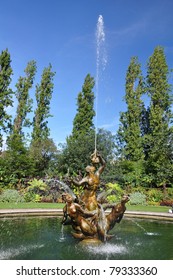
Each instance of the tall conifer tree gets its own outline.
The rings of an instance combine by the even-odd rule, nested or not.
[[[1,150],[3,142],[3,132],[7,132],[10,127],[11,121],[11,116],[7,113],[7,109],[8,107],[13,105],[13,97],[12,99],[13,94],[12,90],[9,87],[9,86],[11,82],[12,71],[11,64],[11,59],[10,54],[7,49],[3,51],[2,51],[0,55],[0,150]]]
[[[44,139],[48,139],[49,135],[49,129],[47,123],[47,119],[51,116],[50,111],[50,102],[52,97],[53,87],[54,86],[53,82],[53,78],[55,74],[56,73],[52,72],[52,68],[51,63],[48,67],[44,68],[40,84],[37,84],[36,89],[36,94],[37,108],[36,108],[33,122],[33,126],[32,141],[38,141]]]
[[[36,174],[42,176],[46,173],[49,168],[49,164],[51,160],[54,156],[57,150],[53,140],[49,138],[50,132],[47,119],[51,117],[50,110],[50,101],[51,101],[54,84],[53,83],[53,78],[55,74],[52,70],[51,63],[49,66],[44,68],[42,75],[40,84],[37,84],[36,89],[36,96],[37,106],[34,117],[33,122],[33,129],[30,150],[31,157],[33,158],[35,166]]]
[[[95,116],[94,105],[94,95],[93,90],[92,92],[95,83],[94,82],[94,78],[89,75],[91,74],[88,74],[85,79],[82,89],[82,91],[78,94],[77,103],[77,113],[74,119],[73,123],[73,127],[72,136],[74,139],[77,138],[82,135],[84,136],[90,134],[91,130],[93,130],[94,126],[93,121],[93,117]]]
[[[124,158],[133,161],[137,161],[143,158],[143,153],[141,133],[141,125],[142,115],[143,103],[141,97],[144,91],[142,74],[141,73],[141,68],[139,63],[137,57],[132,57],[130,64],[127,71],[126,80],[126,90],[125,99],[127,106],[127,111],[120,114],[120,127],[118,131],[118,141],[119,147]]]
[[[18,103],[17,108],[17,112],[16,116],[14,120],[13,133],[22,135],[22,132],[23,126],[28,126],[31,124],[26,115],[32,111],[32,100],[29,95],[29,91],[32,87],[35,76],[36,70],[36,62],[33,60],[28,63],[26,68],[24,71],[26,75],[25,77],[19,77],[18,82],[16,85],[17,90],[16,91],[16,95],[15,93]]]
[[[84,82],[81,93],[80,91],[77,98],[77,112],[74,118],[73,123],[73,128],[72,133],[67,139],[67,144],[64,150],[62,155],[61,164],[64,165],[64,170],[68,169],[72,171],[78,172],[78,170],[84,170],[90,159],[90,156],[94,149],[94,126],[93,119],[95,115],[94,106],[94,94],[93,90],[94,84],[94,78],[89,74],[86,75]]]
[[[36,69],[36,61],[30,61],[24,71],[25,73],[25,77],[19,77],[16,87],[17,89],[15,93],[17,101],[18,101],[17,108],[16,116],[12,127],[10,136],[8,138],[8,150],[6,154],[7,158],[9,172],[13,174],[13,176],[17,178],[21,178],[29,175],[30,172],[32,172],[32,163],[29,158],[29,153],[25,141],[24,136],[24,132],[23,128],[30,125],[30,121],[27,118],[27,114],[31,112],[32,108],[32,100],[29,95],[29,91],[32,87],[35,75]]]
[[[156,184],[164,184],[169,181],[169,179],[172,173],[172,169],[169,154],[169,142],[171,130],[170,125],[172,117],[171,108],[172,103],[171,86],[169,83],[169,71],[164,52],[164,49],[159,46],[155,48],[154,52],[150,58],[148,63],[147,78],[147,84],[148,94],[151,98],[149,115],[149,132],[146,138],[148,145],[147,163],[148,173],[152,176],[153,180]]]

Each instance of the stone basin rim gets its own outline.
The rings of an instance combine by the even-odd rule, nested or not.
[[[7,217],[26,216],[63,216],[63,210],[61,209],[45,209],[39,208],[27,209],[23,208],[25,209],[0,209],[0,218]],[[173,214],[164,212],[155,212],[135,211],[128,211],[128,210],[124,213],[124,217],[127,218],[145,218],[156,219],[173,221]],[[106,211],[106,213],[109,213],[109,211]]]

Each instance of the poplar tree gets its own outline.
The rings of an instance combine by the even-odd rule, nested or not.
[[[32,104],[33,100],[31,99],[29,95],[29,91],[32,87],[35,76],[36,70],[36,62],[33,60],[28,63],[26,68],[24,71],[26,76],[24,77],[19,76],[18,82],[16,85],[17,90],[16,91],[15,95],[18,102],[17,108],[17,112],[16,116],[14,120],[13,133],[18,135],[22,135],[22,130],[24,126],[28,126],[31,124],[29,120],[26,115],[32,111]]]
[[[95,83],[93,77],[89,74],[86,75],[82,88],[77,97],[77,112],[74,118],[73,122],[73,126],[72,133],[66,140],[66,144],[60,157],[59,156],[59,161],[61,166],[60,169],[64,172],[68,170],[72,173],[80,171],[84,171],[86,166],[90,160],[90,156],[94,149],[94,126],[93,119],[95,115],[94,106],[94,95],[93,88]]]
[[[9,174],[13,174],[13,176],[16,180],[30,175],[33,171],[33,166],[32,162],[29,157],[29,152],[25,141],[24,134],[24,127],[30,125],[30,121],[27,118],[27,114],[32,111],[32,100],[29,95],[29,91],[32,87],[36,71],[36,62],[33,60],[28,63],[24,71],[25,73],[25,77],[20,76],[16,85],[16,90],[15,95],[18,102],[17,107],[16,115],[11,131],[10,135],[7,141],[8,145],[8,149],[6,153],[6,161],[8,168]]]
[[[133,161],[137,161],[143,158],[143,152],[141,132],[142,112],[144,106],[141,97],[144,92],[143,80],[141,71],[141,67],[138,61],[137,57],[132,57],[127,71],[126,78],[126,90],[125,99],[127,106],[127,111],[120,114],[120,125],[117,136],[118,144],[121,154],[125,159]]]
[[[88,74],[85,79],[84,83],[82,87],[82,91],[78,94],[77,103],[77,112],[73,122],[72,138],[76,139],[81,136],[89,135],[91,131],[94,128],[93,119],[95,115],[94,106],[94,92],[92,91],[95,83],[94,78],[89,75],[91,74]]]
[[[50,109],[50,101],[51,101],[54,84],[53,83],[53,78],[55,74],[56,73],[52,72],[52,68],[51,63],[49,66],[44,68],[42,75],[40,84],[37,84],[36,89],[36,95],[37,107],[34,113],[33,125],[32,140],[33,141],[38,141],[42,139],[46,139],[48,138],[50,133],[50,129],[48,128],[48,124],[47,120],[50,116],[51,118]]]
[[[49,138],[50,134],[50,130],[48,126],[47,118],[51,117],[50,110],[50,101],[51,101],[54,84],[53,83],[53,78],[55,74],[52,70],[51,63],[49,66],[44,68],[42,75],[40,84],[37,84],[36,89],[36,97],[37,105],[36,109],[34,113],[33,124],[32,141],[31,139],[30,153],[35,163],[36,174],[41,176],[45,175],[49,167],[49,163],[54,156],[57,151],[56,147],[52,139]]]
[[[11,117],[7,112],[7,108],[11,106],[13,106],[13,93],[9,86],[11,82],[11,77],[13,73],[11,66],[11,59],[10,54],[7,49],[3,51],[2,51],[0,55],[0,149],[2,148],[3,140],[3,132],[8,132],[11,122]]]
[[[171,108],[172,104],[172,99],[171,86],[169,83],[169,76],[170,72],[168,68],[164,51],[163,47],[157,46],[152,55],[149,59],[147,71],[147,86],[148,94],[151,100],[150,102],[149,121],[149,130],[148,134],[146,138],[148,144],[147,163],[147,172],[151,177],[154,184],[160,185],[164,185],[169,182],[172,175],[172,164],[170,160],[170,150],[169,146],[171,131],[171,126],[170,126],[172,118]]]

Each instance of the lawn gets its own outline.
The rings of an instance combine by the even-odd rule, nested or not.
[[[57,208],[62,209],[64,206],[64,204],[60,203],[36,203],[32,202],[26,203],[25,202],[21,203],[5,203],[1,202],[0,205],[0,209],[32,209],[36,208],[49,209],[55,209]],[[153,206],[135,205],[127,205],[127,210],[132,211],[136,211],[155,212],[169,212],[167,211],[171,208],[170,207],[160,206]]]
[[[12,203],[0,202],[0,209],[33,209],[37,208],[38,210],[38,208],[45,209],[56,209],[63,208],[64,206],[64,204],[60,203],[36,203],[32,202],[26,203],[28,202],[16,203]]]
[[[154,206],[146,205],[148,206],[140,205],[128,205],[126,206],[127,210],[132,211],[138,211],[153,212],[168,212],[168,210],[172,207],[162,206]]]

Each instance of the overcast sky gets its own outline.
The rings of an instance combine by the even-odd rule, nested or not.
[[[51,113],[53,117],[49,119],[49,126],[51,130],[51,136],[54,140],[56,144],[60,142],[65,142],[66,137],[70,134],[72,130],[73,120],[76,113],[76,99],[78,94],[81,90],[85,77],[89,73],[96,78],[96,28],[99,15],[103,16],[105,32],[105,48],[107,56],[107,62],[106,67],[99,82],[99,89],[97,99],[97,125],[115,133],[118,127],[119,115],[120,111],[124,111],[126,107],[122,97],[125,95],[125,80],[127,68],[132,56],[137,56],[142,66],[143,73],[145,73],[148,59],[152,54],[156,46],[160,45],[164,47],[168,66],[173,69],[173,38],[172,34],[173,24],[173,1],[171,0],[98,0],[13,0],[0,0],[0,43],[1,51],[8,48],[12,59],[12,67],[14,72],[12,86],[14,86],[20,75],[24,75],[24,70],[28,62],[34,59],[37,63],[37,72],[35,83],[39,83],[43,69],[51,63],[53,69],[56,73],[54,80],[54,89],[51,104]],[[30,95],[34,98],[34,90],[32,90]],[[11,111],[13,115],[15,112],[15,106]]]

